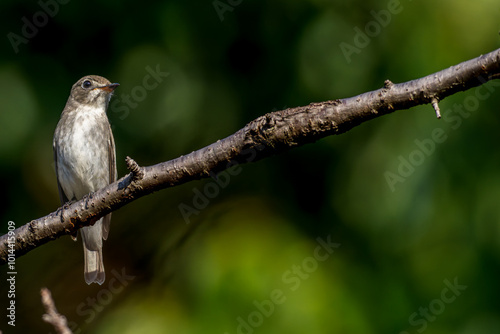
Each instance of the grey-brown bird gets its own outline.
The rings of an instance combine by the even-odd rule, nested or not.
[[[108,185],[116,180],[116,157],[114,139],[106,113],[110,99],[114,90],[119,84],[113,83],[101,76],[90,75],[82,78],[73,85],[71,92],[54,134],[53,147],[56,173],[61,204],[82,199],[86,195]],[[107,214],[93,225],[84,227],[80,230],[84,249],[84,276],[87,284],[95,283],[102,284],[105,279],[102,251],[103,241],[107,239],[109,233],[111,214]]]

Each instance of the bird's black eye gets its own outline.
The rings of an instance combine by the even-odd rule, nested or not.
[[[85,80],[82,84],[82,88],[87,89],[91,87],[92,85],[91,81],[89,80]]]

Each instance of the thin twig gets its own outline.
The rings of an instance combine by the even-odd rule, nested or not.
[[[58,313],[51,295],[51,291],[46,288],[41,288],[41,299],[47,314],[43,314],[42,319],[46,322],[53,325],[57,333],[62,334],[72,334],[72,331],[68,327],[66,318],[62,315]]]
[[[432,103],[432,107],[433,107],[436,113],[436,117],[439,119],[441,118],[440,107],[439,109],[438,100],[437,98],[432,98],[431,103]]]

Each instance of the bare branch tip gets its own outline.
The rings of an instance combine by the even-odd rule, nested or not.
[[[41,292],[41,300],[46,312],[42,317],[44,321],[54,326],[57,333],[62,334],[72,334],[71,330],[68,327],[67,323],[67,319],[62,315],[58,313],[51,295],[50,291],[46,288],[42,288],[40,294]]]
[[[432,102],[432,107],[433,107],[436,113],[436,117],[439,119],[441,118],[441,114],[440,109],[438,103],[438,99],[434,97],[433,99],[432,97],[431,104]]]
[[[132,172],[133,180],[136,181],[140,180],[144,177],[144,173],[141,168],[137,163],[137,162],[128,156],[127,155],[126,160],[127,168]]]

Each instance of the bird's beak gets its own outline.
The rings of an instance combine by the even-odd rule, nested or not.
[[[107,92],[113,92],[115,88],[119,86],[119,84],[117,83],[113,83],[111,84],[99,87],[96,87],[103,90]]]

